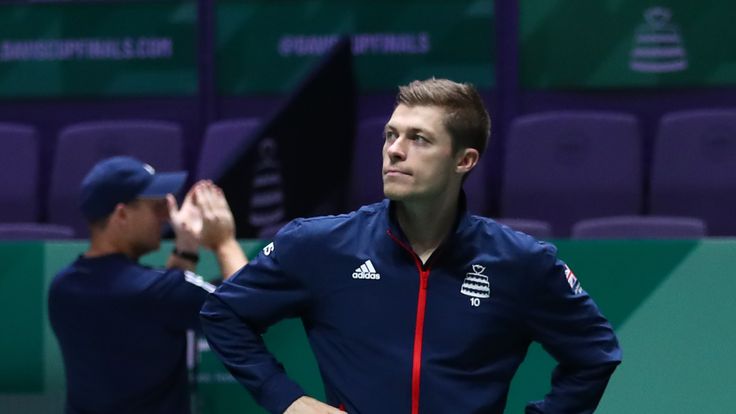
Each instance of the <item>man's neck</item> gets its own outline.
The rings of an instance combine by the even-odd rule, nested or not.
[[[456,218],[458,206],[458,197],[430,202],[399,202],[396,209],[397,219],[414,252],[418,255],[422,262],[426,263],[432,254],[436,250],[452,229]]]
[[[90,245],[88,249],[84,254],[85,257],[91,258],[114,254],[123,254],[136,262],[137,258],[132,253],[127,251],[103,236],[92,234],[90,241]]]

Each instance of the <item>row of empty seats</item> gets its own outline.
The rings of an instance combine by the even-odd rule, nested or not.
[[[182,131],[178,124],[160,121],[104,121],[71,125],[60,132],[56,146],[50,173],[47,207],[48,227],[34,223],[39,214],[39,205],[36,190],[41,169],[39,165],[39,144],[36,130],[31,126],[12,124],[0,124],[0,144],[4,149],[0,154],[0,163],[7,168],[0,179],[0,223],[17,223],[8,227],[5,234],[18,236],[22,232],[32,235],[45,235],[50,238],[64,237],[70,229],[77,237],[85,237],[87,233],[86,225],[78,209],[77,202],[80,182],[92,166],[101,159],[116,155],[130,155],[150,163],[162,172],[184,169]],[[249,119],[217,123],[210,128],[203,146],[195,178],[213,178],[225,158],[259,125],[258,121]]]
[[[709,235],[736,235],[736,110],[710,110],[672,113],[663,117],[655,144],[650,171],[645,171],[642,155],[643,148],[637,118],[626,114],[591,112],[557,112],[528,115],[515,119],[507,137],[500,212],[505,219],[535,220],[549,223],[551,237],[566,237],[573,234],[573,224],[584,219],[611,216],[639,216],[645,210],[652,215],[694,217],[705,221]],[[78,237],[86,237],[87,229],[77,209],[78,183],[93,164],[103,158],[120,154],[132,155],[150,163],[162,171],[182,169],[182,134],[179,125],[158,121],[112,121],[84,123],[70,126],[60,131],[52,164],[46,216],[51,224],[70,226]],[[0,152],[0,163],[8,167],[0,180],[0,222],[33,222],[39,213],[36,191],[39,175],[37,135],[33,127],[0,123],[0,140],[6,151]],[[363,120],[359,125],[354,152],[350,199],[351,207],[382,199],[382,189],[380,176],[382,132],[387,117]],[[193,177],[214,178],[236,148],[248,146],[260,124],[256,119],[238,119],[218,122],[208,128]],[[488,188],[482,163],[468,178],[466,185],[469,206],[474,212],[485,213]]]
[[[525,116],[514,120],[508,137],[501,200],[501,214],[506,217],[532,218],[551,222],[554,236],[569,236],[574,222],[587,218],[641,214],[645,204],[650,215],[696,217],[705,221],[710,235],[736,235],[736,110],[712,110],[679,112],[666,115],[661,120],[655,142],[649,171],[645,170],[642,158],[643,146],[636,117],[624,114],[556,112]]]
[[[582,220],[574,225],[571,234],[571,239],[699,239],[708,236],[705,221],[695,218],[647,216],[617,216]],[[0,223],[0,240],[63,240],[76,238],[74,231],[70,226],[36,223]],[[512,219],[497,219],[497,221],[515,230],[523,232],[541,240],[548,240],[553,238],[551,224],[538,220]]]
[[[699,239],[707,236],[707,225],[702,219],[687,217],[646,216],[614,216],[580,220],[573,225],[570,238],[575,239]],[[515,230],[529,234],[540,240],[548,240],[554,238],[551,224],[542,220],[524,219],[498,219],[499,222]]]

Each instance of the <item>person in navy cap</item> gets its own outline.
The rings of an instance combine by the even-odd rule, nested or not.
[[[202,246],[214,252],[224,277],[228,277],[248,262],[236,239],[233,216],[221,190],[210,181],[200,181],[187,193],[180,209],[174,197],[186,181],[187,172],[157,173],[151,166],[133,158],[120,156],[103,160],[93,167],[81,184],[80,209],[89,224],[91,236],[88,250],[55,276],[50,288],[48,302],[50,322],[61,348],[65,367],[67,393],[65,413],[190,413],[186,359],[186,330],[198,328],[198,313],[207,295],[215,287],[193,272],[198,260],[198,249]],[[163,270],[138,264],[140,256],[159,249],[163,227],[169,221],[175,235],[175,246]]]

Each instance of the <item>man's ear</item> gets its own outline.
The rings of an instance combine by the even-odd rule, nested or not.
[[[118,222],[127,220],[128,216],[128,211],[124,203],[118,203],[115,207],[113,211],[110,215],[110,221]]]
[[[477,149],[473,148],[464,148],[459,151],[457,159],[456,168],[456,172],[463,174],[466,174],[472,170],[477,164],[479,160],[480,155]]]

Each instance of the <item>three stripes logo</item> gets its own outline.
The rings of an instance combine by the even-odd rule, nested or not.
[[[215,292],[216,287],[203,279],[202,277],[190,271],[184,271],[185,281],[201,288],[209,293]]]
[[[379,280],[381,275],[377,272],[372,263],[371,260],[366,260],[360,267],[356,268],[352,275],[353,279],[366,279]]]

